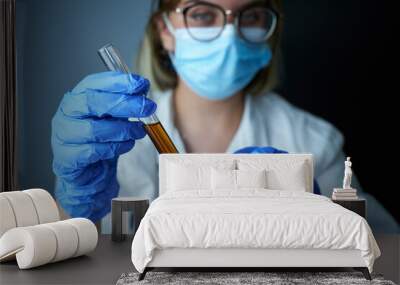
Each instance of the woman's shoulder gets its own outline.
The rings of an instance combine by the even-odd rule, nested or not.
[[[318,146],[326,145],[339,147],[341,148],[343,144],[343,136],[339,130],[331,123],[324,119],[296,106],[278,94],[273,92],[268,92],[270,93],[254,97],[254,107],[263,118],[265,124],[276,130],[278,133],[282,133],[284,129],[291,134],[292,138],[305,147],[312,145],[313,146],[320,145]]]

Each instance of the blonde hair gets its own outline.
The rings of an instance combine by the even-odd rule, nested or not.
[[[159,7],[152,15],[148,23],[145,34],[136,61],[136,71],[141,75],[149,79],[152,85],[152,91],[164,91],[170,89],[175,89],[178,81],[178,77],[174,69],[167,53],[163,48],[156,21],[157,17],[161,17],[162,13],[172,11],[179,4],[180,0],[160,0]],[[278,13],[278,21],[276,30],[268,42],[273,54],[271,63],[266,67],[260,70],[249,84],[244,88],[244,92],[256,95],[270,91],[278,85],[279,81],[279,65],[281,56],[280,47],[280,43],[283,27],[282,0],[270,0],[271,7]]]

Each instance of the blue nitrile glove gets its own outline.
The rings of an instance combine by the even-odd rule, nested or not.
[[[267,146],[269,147],[263,147],[252,146],[248,147],[245,147],[238,150],[234,152],[235,154],[246,153],[252,154],[269,153],[274,153],[278,154],[283,153],[289,153],[286,151],[280,150],[273,147]],[[314,186],[313,184],[314,193],[319,195],[321,194],[319,185],[318,184],[316,180],[314,178]]]
[[[105,72],[87,76],[72,91],[65,94],[52,121],[52,136],[51,140],[54,157],[53,164],[53,170],[57,178],[57,182],[55,194],[62,206],[71,217],[86,217],[95,222],[110,212],[110,200],[118,195],[119,186],[116,179],[116,169],[118,156],[132,149],[136,140],[145,137],[145,131],[141,122],[131,122],[126,119],[130,117],[146,117],[154,113],[157,104],[143,96],[149,91],[149,81],[137,75],[127,74],[116,72]]]

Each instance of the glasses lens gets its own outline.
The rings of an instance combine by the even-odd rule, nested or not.
[[[186,25],[189,32],[193,38],[202,41],[209,41],[214,39],[219,36],[223,29],[224,25],[224,15],[223,11],[217,8],[210,5],[203,4],[199,4],[191,7],[186,11],[185,16]]]
[[[267,8],[263,7],[252,7],[245,10],[240,14],[239,23],[239,28],[240,32],[244,39],[250,42],[257,43],[263,42],[267,40],[273,33],[276,26],[277,17],[275,13],[271,10]]]

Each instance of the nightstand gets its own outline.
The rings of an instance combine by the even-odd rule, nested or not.
[[[365,199],[347,200],[334,200],[332,199],[333,202],[338,204],[347,209],[352,211],[356,213],[364,218],[366,218],[366,201]]]

